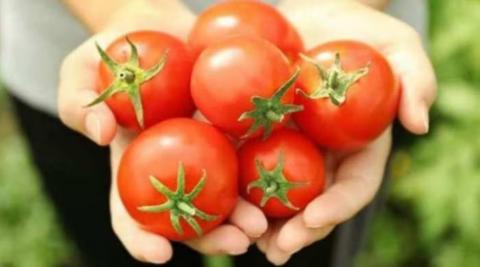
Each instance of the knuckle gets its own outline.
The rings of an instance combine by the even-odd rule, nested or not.
[[[420,34],[416,29],[411,26],[407,24],[405,24],[405,26],[402,32],[401,31],[401,35],[406,42],[409,43],[417,44],[421,44],[422,40],[422,38]]]

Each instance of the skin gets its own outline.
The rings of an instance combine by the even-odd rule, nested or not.
[[[428,110],[435,97],[436,85],[433,70],[417,33],[407,25],[379,12],[349,1],[337,0],[310,1],[304,0],[284,0],[279,7],[282,13],[296,26],[308,49],[320,43],[337,39],[352,39],[365,42],[379,49],[385,55],[402,84],[402,97],[400,103],[400,120],[407,129],[416,134],[425,134],[428,130]],[[97,27],[105,30],[86,42],[66,57],[61,71],[59,89],[59,116],[66,125],[91,139],[99,145],[110,144],[112,172],[115,178],[119,159],[131,136],[119,128],[117,132],[114,116],[105,104],[86,109],[82,107],[98,95],[94,92],[96,68],[99,60],[94,47],[94,40],[98,40],[100,44],[107,44],[128,31],[143,29],[164,30],[184,40],[195,18],[185,6],[174,0],[157,0],[147,1],[135,0],[114,14],[108,22]],[[363,149],[353,154],[344,155],[328,153],[327,178],[333,183],[326,192],[307,206],[306,210],[290,220],[273,225],[257,244],[271,262],[278,265],[287,261],[293,253],[314,242],[323,238],[338,224],[352,217],[374,197],[380,185],[391,142],[390,130],[388,128],[380,137]],[[222,226],[200,238],[186,244],[205,254],[227,253],[234,255],[245,252],[249,244],[248,236],[254,240],[266,230],[267,222],[260,210],[241,200],[230,217],[230,224]],[[128,251],[139,260],[155,263],[165,263],[172,255],[171,244],[164,238],[142,230],[128,214],[121,203],[116,186],[116,179],[112,179],[110,204],[113,229]],[[79,16],[89,20],[91,12]],[[86,5],[84,0],[78,1],[77,6]],[[357,190],[360,185],[364,190]]]
[[[247,193],[247,188],[249,184],[257,180],[259,176],[256,165],[256,160],[258,160],[266,170],[273,170],[279,163],[280,154],[282,153],[284,158],[283,170],[282,172],[286,180],[291,183],[299,183],[299,185],[288,190],[287,196],[292,205],[299,209],[293,209],[288,207],[276,198],[270,198],[261,209],[268,217],[279,218],[291,217],[302,209],[313,199],[323,191],[325,184],[324,160],[323,156],[313,142],[308,139],[299,132],[294,130],[284,128],[274,132],[269,138],[264,141],[261,139],[256,139],[250,140],[241,146],[238,152],[240,169],[240,190],[244,197],[251,202],[259,206],[261,200],[264,195],[264,191],[258,188],[253,188]]]
[[[361,69],[368,65],[368,73],[351,86],[347,90],[345,102],[339,105],[334,104],[330,98],[310,99],[300,94],[296,94],[296,103],[304,106],[304,111],[294,114],[294,120],[301,129],[321,146],[337,150],[352,150],[361,148],[376,138],[389,126],[396,116],[401,92],[396,78],[386,60],[374,49],[362,43],[349,41],[337,41],[320,45],[305,53],[322,67],[327,68],[331,66],[337,53],[339,53],[342,68],[348,73]],[[300,65],[302,70],[296,86],[309,95],[324,82],[318,71],[312,63],[301,60]]]
[[[256,36],[264,38],[276,46],[285,53],[287,57],[293,60],[297,58],[299,52],[303,51],[303,44],[297,32],[285,18],[272,6],[258,1],[227,1],[214,5],[200,14],[189,36],[188,43],[193,50],[196,56],[207,47],[212,44],[221,40],[235,35]]]
[[[164,237],[146,231],[129,215],[120,199],[117,187],[117,173],[119,161],[124,150],[135,135],[118,127],[112,112],[105,103],[88,108],[83,107],[99,95],[95,92],[97,67],[100,59],[94,45],[95,41],[102,45],[108,44],[117,38],[129,32],[137,30],[162,30],[184,41],[195,17],[180,1],[168,0],[142,1],[136,0],[121,8],[107,24],[100,27],[104,30],[96,34],[69,54],[64,60],[60,73],[59,94],[58,105],[60,118],[64,124],[89,138],[99,145],[110,145],[111,157],[112,181],[110,200],[111,223],[114,231],[127,250],[132,256],[141,261],[155,263],[165,263],[171,258],[173,253],[171,243]],[[267,220],[259,209],[243,200],[239,200],[226,223],[198,239],[188,240],[187,245],[203,254],[224,254],[237,255],[245,252],[250,244],[250,238],[257,238],[267,229]]]
[[[378,49],[385,57],[398,77],[402,86],[402,93],[399,109],[399,118],[404,127],[416,134],[425,134],[428,130],[428,110],[435,98],[436,84],[434,72],[421,43],[421,39],[415,31],[404,23],[382,13],[353,1],[328,1],[322,2],[302,0],[298,1],[287,0],[282,2],[279,8],[298,29],[308,49],[324,42],[341,39],[349,39],[364,42]],[[257,242],[258,247],[265,253],[268,260],[277,266],[283,264],[296,252],[328,235],[335,226],[353,217],[373,199],[381,184],[391,145],[391,131],[389,127],[377,138],[361,150],[349,153],[327,151],[327,178],[329,185],[325,192],[308,204],[305,210],[292,218],[273,225]]]
[[[288,80],[291,74],[291,68],[285,56],[271,44],[261,39],[244,37],[235,37],[215,44],[206,49],[196,61],[192,74],[191,90],[194,101],[197,107],[208,120],[221,129],[237,137],[244,135],[252,124],[252,119],[247,119],[242,121],[238,121],[242,113],[252,110],[254,106],[251,101],[252,96],[270,98],[284,82]],[[294,94],[293,90],[289,90],[282,98],[282,103],[293,103]],[[275,124],[284,124],[287,120],[288,116],[281,122]],[[267,72],[270,76],[264,76]]]
[[[203,171],[205,171],[205,185],[192,203],[199,210],[216,217],[214,220],[208,221],[195,216],[193,217],[198,223],[205,234],[217,226],[228,217],[238,200],[237,175],[238,171],[236,151],[229,140],[218,130],[208,124],[185,118],[177,118],[162,122],[145,131],[132,142],[122,157],[119,169],[118,182],[120,196],[129,214],[147,230],[166,237],[171,240],[186,240],[198,237],[192,228],[181,218],[180,222],[184,233],[180,234],[173,228],[170,217],[172,211],[160,212],[146,212],[138,209],[145,205],[158,205],[166,202],[167,198],[152,187],[149,177],[153,175],[159,181],[174,191],[178,188],[178,166],[180,162],[185,168],[185,193],[189,193],[199,183]]]

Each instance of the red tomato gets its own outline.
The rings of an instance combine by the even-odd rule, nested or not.
[[[141,134],[129,145],[121,159],[118,176],[118,188],[122,202],[131,216],[145,229],[163,236],[171,240],[186,240],[208,232],[225,220],[234,207],[238,198],[237,185],[237,160],[234,148],[224,135],[212,126],[205,123],[185,118],[177,118],[164,121],[145,131]]]
[[[136,130],[149,127],[165,119],[176,117],[189,116],[193,113],[194,107],[189,88],[193,59],[192,55],[184,43],[174,37],[164,33],[152,31],[142,31],[131,33],[114,41],[107,49],[106,53],[98,47],[99,51],[102,55],[103,62],[99,63],[97,91],[103,95],[92,104],[105,100],[113,112],[119,124],[127,128]]]
[[[263,129],[264,135],[268,135],[272,129],[284,124],[288,119],[288,114],[300,110],[300,107],[292,105],[294,98],[294,93],[291,89],[299,71],[292,72],[287,59],[277,47],[262,39],[241,36],[228,39],[216,43],[204,50],[196,62],[192,74],[191,88],[194,101],[197,107],[208,120],[221,129],[237,137],[245,137],[259,134]]]
[[[304,93],[297,94],[295,102],[304,106],[304,110],[294,115],[294,120],[302,130],[319,144],[328,148],[340,150],[348,150],[357,149],[367,144],[381,134],[396,117],[400,95],[400,88],[398,82],[385,58],[373,48],[365,44],[353,41],[336,41],[321,45],[307,52],[306,57],[300,62],[301,72],[297,85]]]
[[[299,35],[293,26],[272,6],[258,1],[225,1],[212,6],[202,13],[198,18],[190,34],[188,42],[197,57],[203,49],[216,42],[235,35],[244,35],[264,38],[276,46],[286,54],[288,58],[294,60],[298,58],[298,54],[303,51],[303,43]]]
[[[240,189],[243,196],[252,203],[259,206],[267,216],[276,218],[289,217],[303,209],[310,201],[323,192],[325,185],[324,158],[314,143],[296,131],[284,128],[275,132],[267,140],[255,139],[249,140],[241,146],[238,153],[240,168]]]

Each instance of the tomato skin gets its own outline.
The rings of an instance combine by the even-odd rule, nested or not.
[[[234,148],[224,135],[212,126],[202,122],[184,118],[177,118],[164,121],[143,132],[129,145],[121,159],[118,176],[118,187],[121,199],[129,214],[145,229],[163,236],[171,240],[187,240],[197,236],[189,225],[182,218],[180,221],[185,235],[180,235],[174,230],[170,221],[169,212],[151,213],[139,211],[138,206],[165,203],[166,198],[153,188],[149,180],[149,176],[154,176],[172,190],[177,189],[177,168],[180,161],[185,167],[185,192],[190,192],[199,181],[202,174],[202,169],[206,170],[207,176],[205,186],[197,198],[193,199],[193,205],[205,212],[219,217],[213,221],[197,220],[203,230],[204,235],[225,220],[234,207],[238,198],[238,172],[237,159]]]
[[[285,81],[289,79],[291,71],[288,61],[278,48],[263,39],[246,37],[235,37],[216,43],[205,49],[195,63],[192,74],[191,87],[192,96],[197,107],[200,111],[210,122],[224,131],[236,137],[242,137],[253,124],[253,119],[238,121],[242,113],[253,110],[252,97],[257,96],[270,98]],[[281,103],[293,103],[294,97],[294,92],[291,87],[281,99]],[[286,123],[289,117],[288,113],[283,121],[274,125],[276,129]],[[262,131],[258,130],[256,136]]]
[[[206,47],[216,42],[235,35],[242,35],[256,37],[260,37],[267,40],[284,52],[287,57],[293,61],[298,58],[298,54],[304,50],[303,42],[295,28],[272,6],[258,1],[244,1],[225,1],[212,6],[200,14],[189,36],[188,43],[197,57]]]
[[[294,120],[304,133],[324,147],[337,150],[356,150],[366,145],[380,135],[396,117],[401,91],[398,81],[385,58],[373,48],[365,44],[354,41],[334,41],[316,47],[308,51],[306,55],[314,59],[322,66],[326,67],[331,66],[337,51],[340,55],[342,67],[347,71],[354,71],[370,64],[369,72],[349,88],[346,95],[346,101],[340,106],[333,104],[331,100],[327,98],[312,100],[300,94],[296,95],[295,102],[304,106],[304,111],[294,114]],[[302,69],[296,85],[305,92],[310,93],[323,82],[313,64],[303,61],[297,63]]]
[[[297,131],[291,129],[283,128],[273,133],[269,138],[264,141],[261,139],[252,139],[243,144],[238,151],[240,171],[240,191],[244,198],[258,206],[264,193],[258,188],[252,188],[248,194],[247,189],[248,185],[259,177],[254,160],[258,159],[269,170],[274,169],[279,160],[280,153],[284,153],[284,168],[283,172],[286,178],[290,182],[301,182],[306,184],[290,189],[287,195],[292,204],[301,209],[299,210],[294,210],[287,207],[275,198],[270,198],[262,209],[266,216],[273,218],[281,218],[290,217],[297,213],[306,206],[310,201],[323,192],[325,185],[324,157],[312,141],[307,138]]]
[[[195,109],[191,98],[189,85],[191,72],[193,64],[193,57],[191,52],[183,42],[172,36],[161,32],[149,31],[138,31],[127,35],[133,44],[137,46],[140,62],[140,68],[148,69],[157,64],[164,52],[168,49],[168,56],[164,68],[153,78],[142,85],[140,89],[143,106],[145,122],[145,129],[165,119],[176,117],[189,117]],[[117,93],[105,101],[113,112],[118,123],[125,128],[139,131],[141,127],[137,121],[132,103],[126,93]],[[120,37],[107,47],[106,52],[112,59],[119,63],[125,63],[130,55],[130,47],[125,37]],[[113,75],[104,62],[100,62],[98,72],[97,92],[101,93],[112,83]]]

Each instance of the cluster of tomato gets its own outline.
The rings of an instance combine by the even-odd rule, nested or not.
[[[362,147],[382,133],[395,117],[400,93],[396,80],[386,60],[374,49],[364,44],[351,41],[337,41],[326,43],[305,51],[300,37],[294,27],[271,6],[256,1],[231,1],[214,5],[199,16],[190,34],[187,44],[165,33],[151,31],[133,32],[115,41],[104,51],[98,46],[102,61],[99,66],[99,98],[90,104],[106,101],[121,126],[141,132],[127,148],[121,160],[118,175],[118,188],[123,203],[131,216],[145,229],[174,240],[185,240],[204,234],[224,221],[237,203],[239,192],[245,199],[260,207],[269,218],[289,217],[298,212],[323,191],[325,186],[324,157],[319,147],[335,150],[354,150]],[[201,116],[191,118],[196,109]]]

